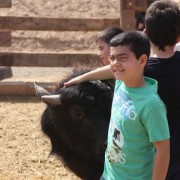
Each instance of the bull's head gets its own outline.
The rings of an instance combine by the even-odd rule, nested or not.
[[[108,82],[94,81],[82,83],[65,88],[62,81],[57,89],[56,93],[51,93],[39,85],[34,83],[35,90],[37,95],[47,106],[42,115],[41,120],[41,126],[44,133],[51,139],[52,149],[51,153],[58,155],[69,168],[77,175],[83,179],[99,179],[102,173],[103,169],[105,147],[104,144],[107,138],[108,127],[109,123],[111,106],[113,91],[113,86]],[[65,82],[69,80],[70,79],[66,79]]]

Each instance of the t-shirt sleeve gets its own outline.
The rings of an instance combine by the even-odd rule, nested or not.
[[[147,131],[149,136],[150,142],[154,142],[159,141],[166,140],[170,138],[169,128],[166,113],[166,109],[164,105],[165,104],[161,104],[157,103],[159,104],[154,104],[150,107],[148,112],[143,119],[144,126],[146,127]]]

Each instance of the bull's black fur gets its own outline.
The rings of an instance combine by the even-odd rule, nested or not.
[[[106,142],[109,123],[113,90],[114,84],[111,80],[100,83],[99,81],[86,82],[71,86],[67,87],[68,88],[63,87],[63,83],[72,78],[83,73],[79,71],[74,71],[73,75],[61,82],[56,94],[61,94],[61,105],[54,106],[48,104],[43,114],[41,119],[41,123],[42,131],[50,138],[52,146],[51,154],[57,155],[69,169],[82,179],[89,180],[98,180],[102,174],[103,170],[104,162],[105,142]]]

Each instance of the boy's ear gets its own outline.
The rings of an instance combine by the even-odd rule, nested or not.
[[[148,29],[144,28],[143,32],[146,36],[147,34],[147,30]]]
[[[146,66],[148,58],[146,54],[142,54],[139,59],[140,61],[140,66],[141,64],[144,68]]]

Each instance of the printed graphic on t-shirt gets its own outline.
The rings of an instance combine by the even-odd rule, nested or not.
[[[112,109],[112,114],[115,119],[120,118],[120,116],[125,118],[126,120],[130,119],[128,120],[135,120],[135,119],[137,115],[138,114],[134,111],[132,103],[129,97],[128,97],[124,94],[120,92],[119,94],[114,94],[113,105],[115,108]]]
[[[111,126],[112,128],[113,136],[112,140],[112,144],[111,148],[107,150],[108,158],[110,163],[112,164],[116,162],[125,163],[125,154],[122,153],[122,149],[124,141],[124,138],[117,125],[115,122],[116,121],[112,121],[115,123]]]
[[[123,152],[124,138],[121,128],[123,125],[121,124],[130,124],[136,119],[137,113],[135,112],[133,104],[130,98],[120,91],[118,93],[116,92],[114,93],[114,97],[112,107],[111,119],[109,131],[109,138],[110,142],[108,143],[109,145],[107,149],[107,157],[109,161],[111,164],[115,163],[119,163],[123,164],[126,163],[126,154]]]

